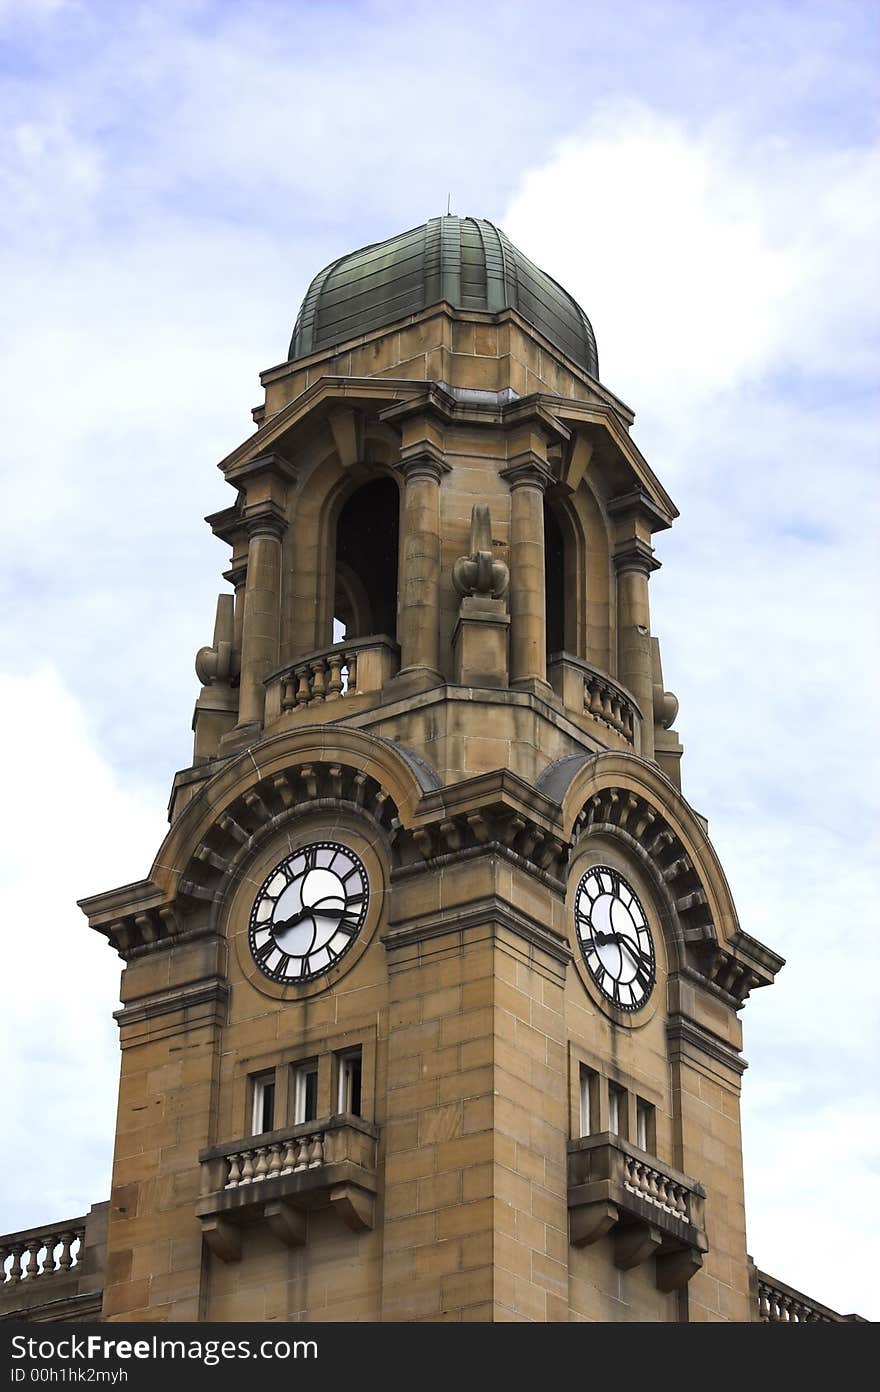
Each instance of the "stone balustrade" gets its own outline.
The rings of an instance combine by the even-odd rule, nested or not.
[[[753,1272],[756,1287],[757,1317],[762,1323],[864,1322],[861,1317],[854,1314],[842,1315],[760,1271]]]
[[[77,1265],[84,1240],[86,1217],[82,1216],[59,1224],[0,1237],[0,1285],[8,1286],[23,1282],[44,1281],[58,1274],[65,1274]]]
[[[629,1154],[624,1154],[624,1187],[630,1192],[685,1222],[691,1222],[690,1211],[690,1189],[659,1169]]]
[[[703,1220],[705,1192],[699,1183],[609,1131],[571,1141],[568,1148],[568,1201],[571,1243],[575,1246],[589,1245],[608,1235],[612,1239],[615,1264],[624,1270],[656,1257],[655,1276],[657,1287],[666,1292],[683,1286],[701,1266],[703,1255],[708,1249]]]
[[[0,1319],[14,1319],[28,1322],[55,1319],[59,1320],[97,1318],[101,1313],[109,1204],[103,1202],[92,1206],[86,1215],[51,1224],[45,1224],[0,1236]]]
[[[318,1167],[324,1165],[324,1136],[321,1131],[289,1137],[282,1141],[231,1152],[226,1158],[228,1169],[228,1178],[224,1187],[228,1190],[269,1179]]]
[[[287,1245],[296,1246],[306,1242],[308,1210],[329,1205],[355,1231],[373,1227],[376,1188],[377,1130],[370,1122],[348,1114],[339,1114],[317,1121],[293,1125],[200,1151],[202,1195],[195,1209],[210,1250],[224,1262],[241,1258],[243,1228],[263,1220],[275,1236]]]
[[[552,687],[569,711],[616,734],[621,740],[639,750],[642,713],[632,694],[611,676],[588,663],[567,653],[558,653],[550,658],[549,674]]]
[[[270,723],[282,716],[308,710],[310,720],[326,718],[334,701],[377,694],[399,669],[400,649],[397,643],[385,635],[372,635],[335,644],[325,649],[307,654],[271,673],[266,679],[266,720]]]

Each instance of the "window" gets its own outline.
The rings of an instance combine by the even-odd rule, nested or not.
[[[252,1081],[252,1117],[251,1124],[252,1134],[257,1135],[274,1129],[275,1119],[275,1070],[255,1076]]]
[[[294,1124],[314,1121],[317,1116],[318,1070],[317,1061],[312,1061],[296,1067],[294,1078]]]
[[[581,1063],[580,1068],[580,1136],[588,1136],[596,1130],[598,1121],[597,1091],[598,1081],[597,1074],[591,1069]]]
[[[656,1146],[655,1133],[655,1111],[654,1106],[640,1098],[636,1100],[636,1126],[637,1132],[636,1143],[639,1148],[653,1154]]]
[[[609,1087],[609,1130],[619,1136],[626,1137],[626,1131],[627,1095],[625,1090],[610,1082]]]
[[[360,1048],[341,1054],[338,1059],[338,1085],[337,1108],[338,1112],[360,1115],[361,1109],[362,1059]]]

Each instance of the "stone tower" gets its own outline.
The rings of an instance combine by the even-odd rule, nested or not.
[[[704,819],[682,797],[675,697],[666,691],[648,607],[654,533],[671,525],[677,510],[631,438],[632,412],[601,384],[593,329],[578,304],[488,221],[445,217],[336,261],[315,278],[302,305],[286,361],[264,372],[255,432],[220,464],[235,499],[207,521],[230,553],[211,646],[198,652],[193,764],[173,778],[169,831],[147,879],[82,901],[89,921],[123,956],[120,1090],[103,1309],[105,1319],[302,1320],[747,1320],[754,1318],[746,1251],[739,1110],[741,1029],[737,1013],[751,989],[771,982],[781,960],[742,930]]]

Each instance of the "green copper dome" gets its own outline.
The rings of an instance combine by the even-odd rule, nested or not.
[[[426,224],[341,257],[319,273],[311,283],[296,321],[288,357],[293,360],[400,320],[443,300],[459,309],[494,313],[510,307],[589,373],[598,380],[598,357],[594,334],[585,313],[567,291],[520,252],[500,229],[484,219],[449,216],[430,219]]]

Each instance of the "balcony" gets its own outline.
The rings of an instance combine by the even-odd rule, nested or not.
[[[100,1317],[103,1293],[103,1278],[106,1250],[108,1206],[106,1202],[93,1206],[87,1215],[0,1236],[0,1319],[36,1322],[96,1319]]]
[[[373,635],[341,642],[302,657],[278,669],[266,678],[266,722],[271,723],[282,717],[308,711],[308,720],[338,719],[346,711],[337,709],[335,702],[376,696],[400,667],[400,646],[386,635]],[[368,698],[358,701],[358,710],[373,704]]]
[[[606,746],[640,750],[642,712],[631,693],[613,678],[583,660],[565,652],[553,654],[549,660],[548,673],[551,686],[568,711],[577,717],[578,722]]]
[[[195,1208],[208,1247],[226,1262],[240,1260],[242,1229],[249,1224],[265,1223],[277,1239],[287,1246],[302,1246],[307,1240],[309,1208],[330,1206],[355,1233],[374,1226],[377,1130],[371,1123],[350,1114],[339,1114],[323,1120],[294,1125],[200,1151],[202,1195]]]
[[[700,1184],[612,1133],[607,1132],[571,1141],[568,1147],[568,1199],[571,1245],[587,1246],[610,1234],[613,1240],[615,1265],[626,1270],[655,1257],[657,1289],[669,1291],[683,1287],[702,1265],[702,1256],[708,1249],[703,1223],[704,1191]]]

